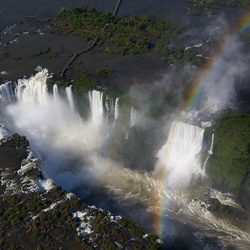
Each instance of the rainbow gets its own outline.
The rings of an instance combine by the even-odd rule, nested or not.
[[[242,34],[247,31],[250,27],[250,12],[247,12],[243,17],[239,19],[233,29],[231,29],[230,33],[228,33],[225,40],[221,42],[213,52],[208,61],[203,68],[203,69],[193,85],[192,89],[191,89],[183,107],[183,110],[188,111],[192,110],[193,106],[194,106],[201,91],[203,85],[211,74],[217,68],[221,58],[233,42],[237,39],[239,34]]]
[[[238,38],[240,34],[244,34],[246,32],[250,29],[250,10],[242,18],[238,19],[237,23],[225,37],[225,40],[218,45],[213,52],[208,61],[202,69],[200,74],[195,81],[183,106],[183,110],[187,112],[193,109],[198,99],[200,93],[204,84],[215,70],[219,66],[221,57],[227,52],[229,48]],[[161,238],[163,238],[164,228],[164,222],[166,207],[166,202],[163,196],[158,196],[158,200],[156,204],[154,225],[155,231],[157,235]],[[166,170],[161,172],[161,176],[159,182],[161,186],[160,188],[166,188],[167,177]]]

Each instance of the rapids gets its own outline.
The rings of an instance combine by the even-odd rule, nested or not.
[[[9,136],[11,131],[27,136],[31,146],[37,153],[42,169],[45,178],[50,178],[64,189],[74,192],[81,198],[86,199],[90,196],[100,195],[100,191],[115,200],[121,208],[129,209],[136,204],[141,204],[147,213],[155,214],[154,228],[163,240],[167,238],[170,230],[166,223],[167,217],[191,226],[195,229],[194,236],[197,240],[202,240],[205,236],[218,239],[225,245],[235,246],[239,249],[246,249],[250,247],[250,237],[247,222],[236,220],[227,214],[219,215],[210,210],[209,198],[216,198],[221,203],[234,208],[241,214],[245,215],[246,211],[238,204],[234,200],[233,196],[212,189],[207,186],[205,170],[200,159],[202,148],[204,129],[197,126],[178,121],[172,123],[166,142],[159,151],[157,156],[158,160],[153,172],[146,171],[140,172],[130,168],[125,168],[122,162],[117,162],[108,155],[106,145],[112,142],[112,134],[119,122],[119,101],[105,96],[99,91],[95,90],[88,92],[89,108],[89,114],[84,118],[79,114],[75,105],[74,96],[71,86],[59,91],[57,85],[53,85],[53,93],[49,93],[46,83],[49,76],[47,69],[40,69],[37,74],[29,78],[20,79],[15,83],[8,82],[0,85],[1,123],[2,137]],[[127,128],[121,138],[125,139],[127,134],[137,123],[137,112],[132,106],[127,123]],[[208,153],[212,154],[214,137],[212,137],[211,147]]]

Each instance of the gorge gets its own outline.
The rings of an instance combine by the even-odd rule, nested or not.
[[[26,1],[21,4],[15,0],[17,7],[16,11],[7,0],[0,9],[0,175],[1,179],[0,192],[1,197],[0,220],[0,247],[7,249],[18,247],[34,248],[97,249],[188,249],[221,250],[248,249],[250,245],[249,215],[250,173],[250,142],[249,39],[249,27],[250,19],[248,1],[166,1],[123,1],[118,16],[111,13],[116,1],[105,3],[101,1]],[[62,69],[74,54],[78,55],[75,62],[62,74]],[[89,47],[95,41],[95,47],[83,54],[75,53]],[[76,7],[75,3],[90,5]]]
[[[223,193],[210,187],[207,175],[202,160],[204,129],[181,121],[173,121],[166,142],[157,153],[157,161],[150,171],[146,169],[138,171],[131,166],[125,166],[113,158],[109,151],[112,146],[112,140],[118,140],[111,135],[116,130],[123,131],[123,135],[119,136],[123,143],[138,143],[131,131],[136,128],[140,130],[136,122],[133,107],[129,107],[130,111],[125,124],[126,130],[119,130],[119,120],[123,115],[123,108],[118,109],[118,99],[113,100],[99,91],[93,90],[88,93],[89,107],[89,113],[83,118],[77,111],[80,107],[76,107],[74,97],[71,86],[61,89],[54,85],[53,92],[49,93],[47,86],[47,81],[50,76],[47,69],[38,68],[38,72],[33,77],[20,79],[16,83],[8,82],[1,86],[1,115],[3,119],[2,128],[2,139],[7,138],[13,132],[26,135],[32,148],[41,161],[40,168],[46,178],[50,179],[65,190],[72,192],[85,201],[91,200],[97,206],[114,212],[118,211],[134,218],[141,213],[139,222],[156,232],[164,239],[169,235],[167,224],[168,218],[178,221],[196,228],[193,233],[197,240],[204,241],[206,237],[218,238],[223,245],[234,245],[241,250],[250,245],[246,222],[241,219],[247,216],[246,212],[242,206],[235,201],[230,193]],[[218,200],[220,204],[242,215],[237,222],[229,214],[213,210],[213,199]],[[214,134],[211,134],[208,155],[212,155]],[[148,214],[153,214],[154,218],[151,227],[146,220]],[[127,210],[128,206],[136,214],[132,214]]]

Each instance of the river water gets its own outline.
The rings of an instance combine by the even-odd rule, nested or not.
[[[5,0],[1,0],[0,13],[0,39],[1,44],[0,65],[0,69],[3,74],[0,75],[1,79],[15,79],[23,76],[32,74],[37,66],[46,67],[57,76],[62,69],[72,54],[87,47],[87,43],[76,37],[64,35],[52,34],[43,34],[39,29],[36,23],[27,21],[26,16],[33,16],[41,19],[58,13],[61,8],[81,5],[89,5],[94,7],[103,12],[113,12],[117,1],[94,1],[86,0],[68,1],[44,0],[33,1],[29,0],[22,2],[13,0],[9,1]],[[142,56],[146,60],[138,61],[133,57],[118,57],[111,55],[100,53],[94,53],[90,56],[82,56],[77,62],[73,71],[68,72],[69,76],[74,76],[75,72],[79,70],[94,70],[108,65],[115,70],[113,83],[118,85],[120,89],[124,90],[126,86],[135,82],[140,82],[151,81],[164,73],[167,69],[168,65],[162,64],[159,55],[152,53],[150,55],[151,64],[149,64],[147,59],[149,55]],[[181,7],[189,2],[185,0],[177,1],[172,0],[164,1],[159,0],[141,1],[130,1],[123,1],[118,14],[122,16],[131,17],[135,15],[155,14],[165,19],[169,19],[176,22],[181,25],[189,26],[191,23],[196,23],[197,17],[187,18]],[[44,55],[33,57],[32,54],[49,46],[52,53],[57,53],[58,57],[49,59]],[[199,25],[202,25],[203,21],[199,17]],[[15,60],[15,57],[21,57],[21,60]]]
[[[27,22],[26,17],[31,16],[42,18],[58,13],[61,7],[69,7],[81,4],[90,5],[104,12],[113,11],[117,1],[94,1],[89,0],[75,1],[48,1],[42,0],[34,1],[28,0],[24,2],[8,0],[0,0],[0,28],[1,32],[0,49],[0,62],[1,80],[15,80],[34,73],[34,69],[39,65],[57,75],[69,59],[69,55],[87,46],[81,39],[72,36],[53,34],[43,34],[35,22]],[[217,221],[213,214],[208,211],[205,201],[204,194],[210,197],[216,196],[216,191],[207,189],[205,184],[200,190],[191,189],[187,192],[165,192],[160,191],[166,201],[171,204],[165,212],[171,216],[161,218],[162,228],[160,233],[167,234],[161,236],[166,242],[173,237],[186,241],[193,247],[199,249],[224,249],[217,237],[223,238],[224,242],[233,245],[234,241],[244,239],[243,248],[249,234],[245,230],[245,225],[237,227],[237,223],[231,219]],[[158,184],[150,173],[130,170],[122,171],[116,170],[104,176],[105,193],[102,186],[97,188],[95,195],[86,194],[87,186],[74,188],[76,192],[89,204],[93,203],[102,207],[131,218],[142,225],[150,232],[154,232],[155,228],[153,226],[155,219],[151,212],[159,205],[155,199],[153,190]],[[143,55],[143,61],[137,62],[132,56],[120,57],[95,52],[90,55],[86,55],[80,58],[80,63],[76,65],[75,71],[70,71],[69,75],[74,76],[76,70],[93,70],[102,68],[109,65],[115,72],[112,82],[122,90],[126,90],[136,82],[150,82],[159,78],[168,70],[170,66],[162,63],[158,54]],[[206,23],[206,18],[192,17],[188,19],[183,13],[181,6],[186,5],[188,1],[163,0],[131,1],[123,1],[119,15],[130,17],[134,15],[155,14],[163,18],[173,20],[186,27],[196,22],[199,27]],[[48,59],[45,55],[37,57],[32,57],[32,53],[40,50],[48,45],[52,52],[58,52],[57,58]],[[92,160],[104,163],[108,166],[113,162],[105,162],[102,158]],[[221,199],[227,201],[232,198],[225,197],[220,193]],[[212,239],[206,238],[204,233],[206,229]],[[15,60],[15,56],[20,56],[21,60]],[[197,223],[195,216],[201,218]],[[238,206],[235,202],[231,206]],[[81,192],[82,187],[86,192]],[[240,211],[242,207],[236,207]],[[195,194],[190,197],[190,193]],[[106,203],[109,198],[109,204]]]

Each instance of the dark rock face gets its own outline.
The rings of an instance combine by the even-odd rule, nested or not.
[[[39,160],[34,158],[30,149],[29,144],[25,137],[16,134],[5,140],[1,141],[0,150],[1,166],[1,184],[0,189],[1,193],[0,210],[0,245],[1,249],[102,249],[162,249],[163,247],[157,236],[151,234],[146,235],[141,227],[128,219],[122,218],[115,216],[110,213],[94,207],[90,207],[85,205],[74,195],[62,190],[59,186],[51,185],[50,189],[41,191],[42,187],[41,180],[39,185],[39,180],[42,176],[39,168]]]
[[[18,135],[19,134],[13,134],[11,137],[6,140],[3,140],[0,144],[0,167],[3,168],[10,168],[13,170],[18,170],[20,167],[21,163],[23,159],[26,159],[28,154],[26,149],[29,145],[29,143],[26,139],[26,137]]]
[[[12,136],[6,139],[0,141],[0,172],[1,180],[0,193],[1,195],[6,194],[11,195],[15,193],[21,193],[29,190],[33,186],[37,179],[41,174],[31,156],[31,151],[29,147],[29,143],[24,136],[21,136],[17,134],[13,134]],[[21,167],[27,164],[27,167],[23,169]],[[29,166],[28,164],[32,164]]]

